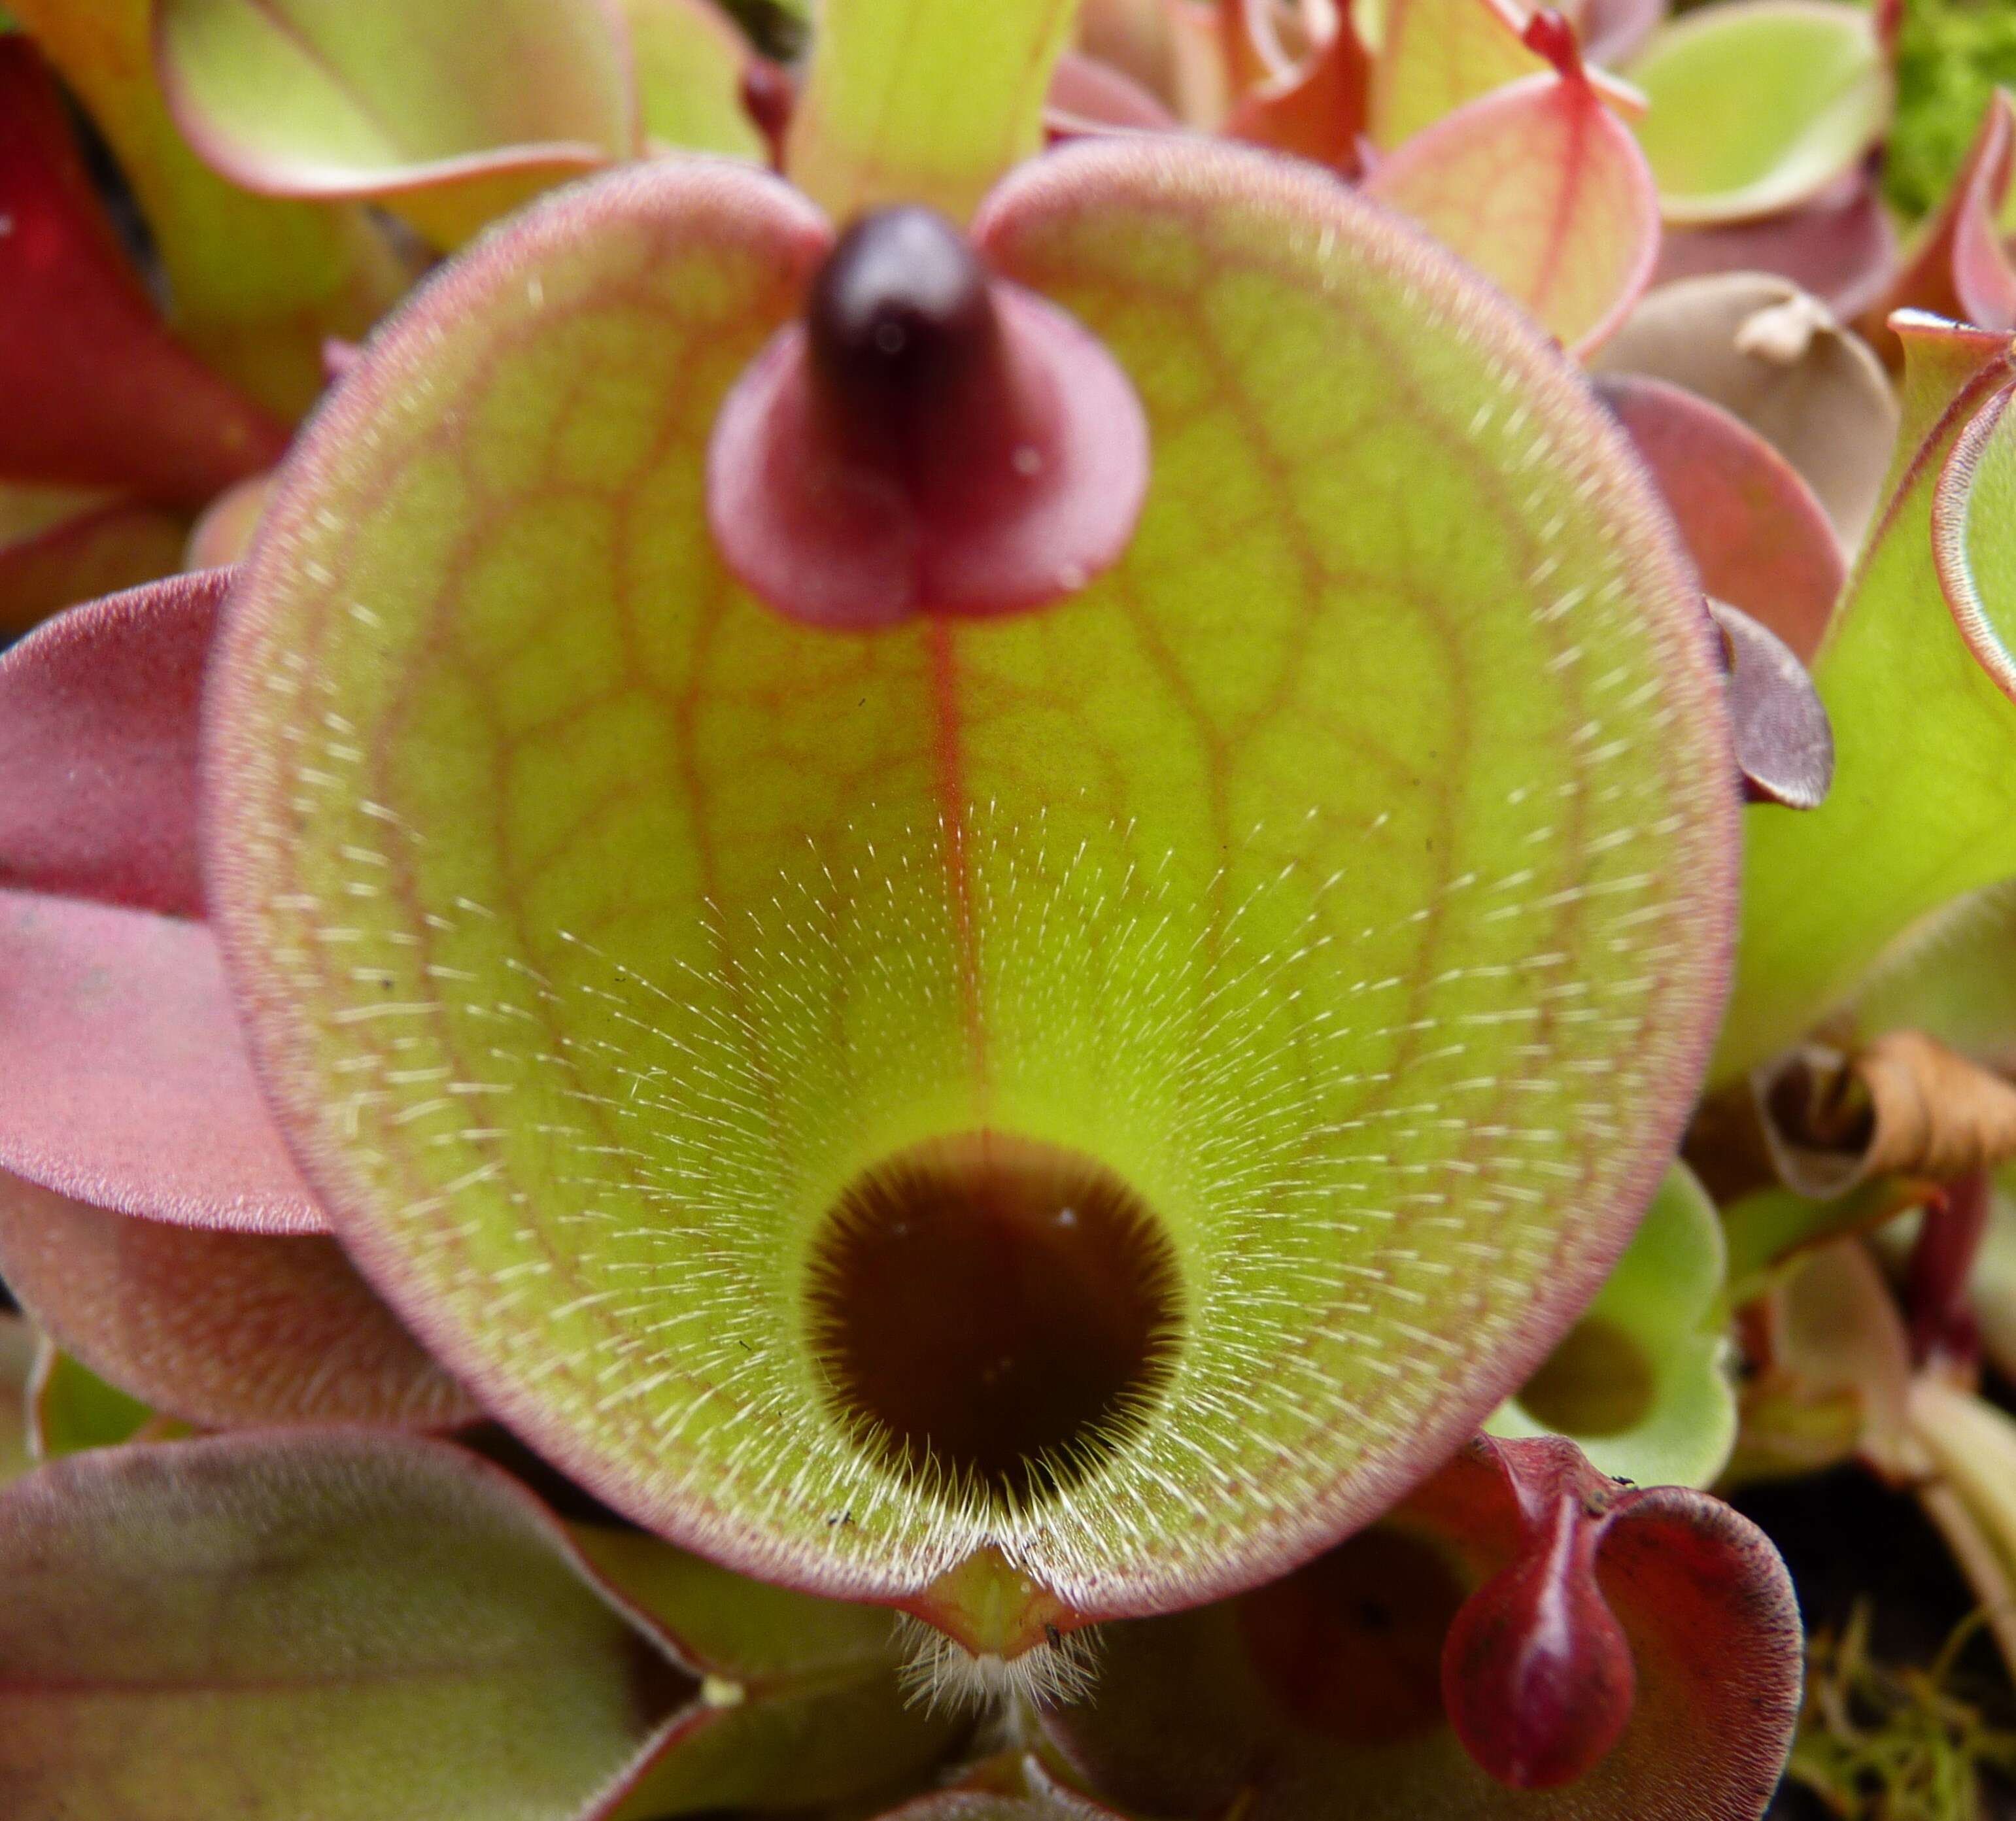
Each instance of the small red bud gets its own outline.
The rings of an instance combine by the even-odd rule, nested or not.
[[[1550,8],[1535,11],[1521,34],[1526,47],[1552,64],[1560,76],[1570,81],[1582,78],[1583,67],[1575,29],[1562,13]]]
[[[1615,1746],[1631,1715],[1636,1675],[1628,1645],[1595,1580],[1594,1560],[1606,1520],[1563,1486],[1544,1510],[1529,1513],[1525,1549],[1519,1557],[1470,1596],[1451,1625],[1442,1655],[1442,1694],[1451,1722],[1469,1754],[1490,1775],[1514,1788],[1540,1789],[1564,1784],[1585,1774]]]
[[[796,103],[795,88],[789,71],[765,58],[753,57],[744,65],[738,95],[744,113],[764,139],[772,169],[783,171],[785,139]]]

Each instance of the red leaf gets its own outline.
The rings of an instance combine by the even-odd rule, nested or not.
[[[1343,9],[1332,35],[1298,70],[1248,94],[1235,109],[1225,130],[1233,137],[1304,157],[1355,175],[1360,167],[1360,143],[1368,128],[1371,59],[1359,36],[1348,9]]]
[[[179,916],[200,916],[203,904],[196,844],[197,721],[203,669],[229,573],[218,569],[171,579],[75,608],[0,655],[0,887],[75,896]]]
[[[94,1206],[178,1224],[257,1233],[319,1233],[323,1217],[286,1153],[254,1080],[210,929],[194,921],[22,892],[0,891],[0,1168]]]
[[[1708,595],[1733,604],[1765,625],[1805,661],[1816,650],[1845,579],[1845,560],[1827,513],[1796,471],[1773,446],[1730,412],[1676,386],[1640,375],[1602,377],[1597,387],[1645,458],[1679,525]]]
[[[96,1373],[153,1408],[206,1428],[335,1421],[435,1429],[473,1418],[477,1406],[403,1331],[329,1238],[205,1231],[106,1211],[0,1175],[0,1274],[39,1326]]]
[[[0,473],[23,480],[72,481],[123,488],[164,503],[191,506],[277,459],[288,439],[285,428],[218,377],[168,333],[117,246],[70,135],[58,91],[30,41],[14,34],[0,39],[0,390],[8,404],[0,419]]]
[[[171,580],[70,610],[0,657],[0,1168],[92,1205],[180,1224],[254,1232],[318,1233],[322,1217],[287,1157],[255,1085],[210,930],[204,924],[196,840],[197,712],[204,661],[229,571],[214,570]]]
[[[1801,1685],[1798,1613],[1784,1569],[1761,1532],[1713,1498],[1680,1488],[1629,1491],[1602,1476],[1557,1438],[1503,1443],[1480,1437],[1382,1522],[1275,1584],[1201,1611],[1108,1625],[1096,1699],[1043,1713],[1041,1724],[1069,1769],[1127,1808],[1175,1816],[1221,1816],[1233,1803],[1248,1821],[1417,1821],[1431,1814],[1477,1821],[1756,1821],[1773,1790],[1789,1744]],[[1628,1648],[1635,1695],[1615,1746],[1561,1789],[1516,1789],[1488,1774],[1457,1740],[1444,1693],[1454,1681],[1465,1735],[1485,1750],[1551,1717],[1557,1738],[1585,1748],[1601,1741],[1586,1708],[1559,1704],[1560,1680],[1520,1676],[1553,1663],[1608,1661],[1611,1719],[1617,1704],[1611,1622]],[[1525,1583],[1547,1581],[1557,1555],[1557,1591],[1569,1593],[1580,1556],[1594,1577],[1579,1582],[1582,1623],[1549,1642],[1519,1621]],[[1466,1646],[1508,1614],[1514,1623],[1495,1627],[1507,1650],[1474,1656]]]
[[[1870,306],[1892,279],[1898,255],[1896,232],[1870,173],[1858,169],[1801,207],[1751,221],[1693,229],[1668,227],[1662,240],[1653,284],[1724,272],[1759,272],[1782,276],[1818,298],[1843,320],[1854,318]]]

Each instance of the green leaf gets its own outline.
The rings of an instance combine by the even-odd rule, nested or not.
[[[103,1380],[72,1356],[45,1341],[38,1362],[31,1392],[33,1438],[36,1457],[47,1460],[92,1449],[113,1446],[131,1441],[153,1420],[154,1413],[144,1403]]]
[[[297,416],[322,388],[322,344],[326,336],[359,339],[412,275],[360,209],[323,207],[252,196],[211,171],[186,143],[171,119],[155,80],[149,41],[149,0],[15,0],[13,9],[82,101],[119,159],[160,253],[178,329],[198,351],[272,409]]]
[[[1679,224],[1731,221],[1768,214],[1803,203],[1854,166],[1879,137],[1889,117],[1892,86],[1870,8],[1829,0],[1736,0],[1694,12],[1664,28],[1625,73],[1651,104],[1636,130],[1658,181],[1666,219]]]
[[[616,1821],[651,1821],[651,1817],[724,1808],[787,1808],[828,1804],[885,1790],[922,1776],[956,1742],[962,1722],[907,1700],[891,1616],[884,1609],[826,1600],[741,1578],[639,1533],[578,1526],[572,1534],[592,1567],[654,1621],[702,1681],[697,1702],[706,1721],[682,1726],[620,1809]]]
[[[603,0],[434,0],[420,8],[391,0],[351,0],[337,8],[303,0],[155,0],[154,45],[164,89],[184,134],[214,167],[249,189],[283,196],[373,196],[398,209],[439,244],[453,245],[544,188],[630,153],[635,141],[635,104],[620,20]]]
[[[1491,1433],[1510,1438],[1551,1433],[1567,1435],[1601,1471],[1643,1485],[1709,1485],[1725,1466],[1736,1435],[1736,1402],[1724,1362],[1727,1347],[1720,1327],[1726,1251],[1718,1211],[1690,1171],[1677,1163],[1672,1168],[1632,1243],[1588,1310],[1536,1374],[1486,1425]]]
[[[792,119],[785,153],[787,175],[837,222],[887,203],[923,202],[963,222],[995,179],[1042,146],[1042,109],[1053,69],[1070,37],[1078,0],[991,0],[985,7],[948,7],[940,0],[825,0],[819,15],[810,70]]]
[[[1577,352],[1586,351],[1618,326],[1651,276],[1660,238],[1658,198],[1642,153],[1577,64],[1566,73],[1546,72],[1470,103],[1413,136],[1372,167],[1366,192],[1411,218],[1524,304],[1548,330]]]
[[[1545,74],[1546,61],[1521,41],[1525,15],[1514,0],[1388,0],[1373,65],[1370,96],[1370,135],[1376,146],[1388,151],[1454,111],[1513,81]]]
[[[1903,419],[1886,504],[1813,672],[1837,741],[1834,787],[1819,810],[1795,815],[1761,815],[1750,825],[1737,988],[1712,1074],[1724,1079],[1767,1059],[1852,992],[1888,944],[1921,916],[1962,894],[2016,873],[2016,819],[2009,816],[2007,783],[2016,726],[1998,620],[2011,610],[2006,523],[2016,511],[2016,475],[2005,419],[2008,339],[1906,315],[1895,319],[1907,350]]]
[[[660,148],[704,149],[761,161],[767,158],[767,146],[742,103],[740,85],[753,53],[732,22],[707,0],[622,0],[628,29],[641,131]]]
[[[41,1469],[0,1494],[0,1783],[16,1812],[83,1821],[175,1821],[226,1812],[243,1821],[370,1821],[423,1814],[434,1821],[565,1821],[595,1812],[649,1752],[687,1683],[663,1646],[586,1577],[557,1524],[517,1485],[459,1450],[358,1432],[198,1441],[95,1452]]]
[[[1319,171],[1226,147],[1070,147],[1017,173],[976,229],[992,267],[1071,310],[1128,370],[1152,426],[1154,474],[1132,549],[1090,588],[1049,611],[843,636],[784,621],[732,585],[704,530],[702,462],[721,398],[800,297],[826,229],[765,178],[671,160],[556,199],[481,244],[379,338],[283,470],[211,672],[214,902],[276,1101],[352,1256],[487,1403],[632,1516],[728,1565],[828,1592],[907,1598],[993,1543],[1082,1610],[1141,1610],[1258,1576],[1377,1511],[1517,1384],[1594,1291],[1665,1168],[1719,1008],[1737,816],[1721,682],[1684,562],[1622,437],[1574,369],[1482,281]],[[1024,1510],[895,1463],[833,1402],[808,1274],[840,1194],[906,1146],[995,1132],[1096,1159],[1146,1201],[1183,1287],[1172,1376],[1133,1442]]]

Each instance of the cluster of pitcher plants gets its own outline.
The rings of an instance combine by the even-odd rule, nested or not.
[[[0,1784],[19,1821],[645,1821],[704,1810],[945,1821],[1757,1821],[1781,1776],[1802,1698],[1800,1618],[1775,1549],[1716,1490],[1855,1461],[1919,1499],[2016,1664],[2016,1422],[1979,1392],[1984,1361],[2015,1369],[2016,858],[2016,114],[1997,91],[1938,206],[1900,221],[1883,194],[1899,12],[1841,0],[848,0],[720,10],[705,0],[6,0],[0,81]]]

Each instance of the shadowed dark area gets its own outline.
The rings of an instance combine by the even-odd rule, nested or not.
[[[1443,1722],[1441,1660],[1445,1638],[1468,1591],[1440,1554],[1425,1542],[1395,1530],[1377,1528],[1359,1533],[1287,1577],[1245,1595],[1238,1603],[1240,1629],[1252,1666],[1270,1694],[1298,1723],[1327,1738],[1366,1747],[1388,1744],[1418,1736]]]
[[[837,1408],[850,1424],[912,1473],[945,1472],[1018,1506],[1037,1500],[1093,1463],[1168,1378],[1181,1295],[1175,1255],[1151,1212],[1125,1184],[1092,1159],[1024,1139],[985,1132],[919,1146],[888,1159],[851,1185],[829,1216],[814,1264],[811,1327]]]
[[[1557,1432],[1574,1437],[1600,1438],[1623,1434],[1643,1420],[1652,1405],[1655,1387],[1651,1368],[1641,1347],[1626,1330],[1600,1317],[1589,1317],[1572,1328],[1517,1395],[1517,1402],[1535,1420]]]

